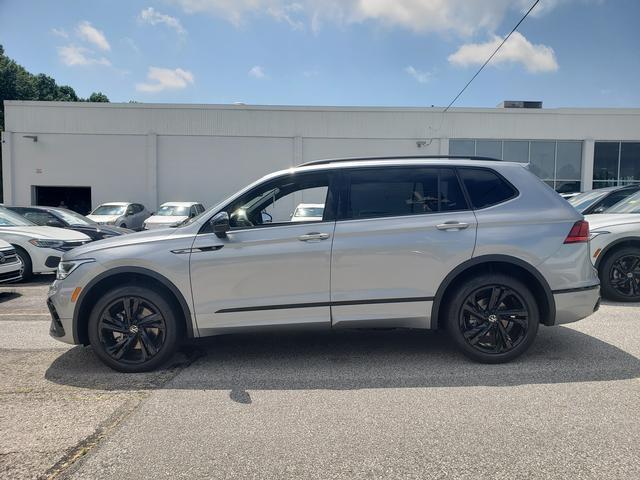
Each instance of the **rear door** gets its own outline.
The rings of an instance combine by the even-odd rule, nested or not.
[[[461,263],[472,257],[476,235],[476,219],[469,207],[454,168],[404,167],[346,170],[332,251],[331,286],[332,322],[333,326],[400,326],[428,328],[432,302],[440,283],[448,273]]]

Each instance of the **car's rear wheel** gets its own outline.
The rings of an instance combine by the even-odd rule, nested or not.
[[[33,270],[32,261],[30,255],[23,249],[17,246],[14,246],[17,255],[20,259],[22,263],[20,271],[21,279],[22,281],[26,281],[30,280],[33,276]]]
[[[500,363],[510,361],[525,352],[534,341],[540,321],[537,303],[529,289],[521,282],[515,278],[500,274],[487,274],[475,277],[463,283],[449,299],[446,321],[447,328],[453,340],[465,355],[477,361],[485,363]]]
[[[632,302],[640,301],[640,249],[632,247],[625,247],[612,252],[603,260],[600,270],[601,289],[604,297],[615,301]]]
[[[178,322],[172,307],[160,294],[147,288],[128,285],[108,291],[96,304],[91,313],[89,320],[89,340],[94,350],[100,359],[113,369],[124,372],[140,372],[152,370],[164,364],[174,353],[178,344],[179,334]]]

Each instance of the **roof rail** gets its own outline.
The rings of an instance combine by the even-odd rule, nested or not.
[[[472,160],[491,161],[502,161],[499,159],[489,157],[479,156],[449,155],[410,155],[408,156],[384,156],[362,157],[349,157],[317,160],[306,162],[296,166],[301,167],[334,163],[380,160],[385,160],[436,159]]]

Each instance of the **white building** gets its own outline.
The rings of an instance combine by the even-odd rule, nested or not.
[[[535,109],[513,108],[456,108],[444,113],[439,108],[286,107],[276,106],[139,104],[107,104],[6,101],[2,153],[4,200],[5,204],[66,204],[81,211],[107,201],[125,200],[143,203],[153,211],[162,201],[202,201],[208,206],[264,174],[315,159],[330,157],[439,154],[482,155],[530,163],[532,170],[560,191],[583,190],[621,183],[640,182],[640,109]]]

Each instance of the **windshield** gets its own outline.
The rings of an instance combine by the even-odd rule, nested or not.
[[[0,207],[0,227],[13,226],[34,226],[35,224],[31,222],[22,216],[5,208]]]
[[[594,191],[585,192],[570,198],[568,201],[578,212],[582,212],[602,198],[609,193],[609,191],[593,190]]]
[[[293,215],[296,217],[322,217],[324,208],[320,207],[298,207]]]
[[[93,225],[96,223],[84,216],[72,211],[64,209],[54,209],[53,211],[65,222],[71,225]]]
[[[189,214],[190,207],[184,206],[166,205],[160,207],[156,215],[161,216],[188,216]]]
[[[125,214],[126,206],[120,205],[101,205],[94,210],[90,215],[120,215]]]
[[[625,214],[634,213],[640,213],[640,192],[639,192],[632,195],[617,203],[608,209],[603,212],[608,214],[611,213]]]

